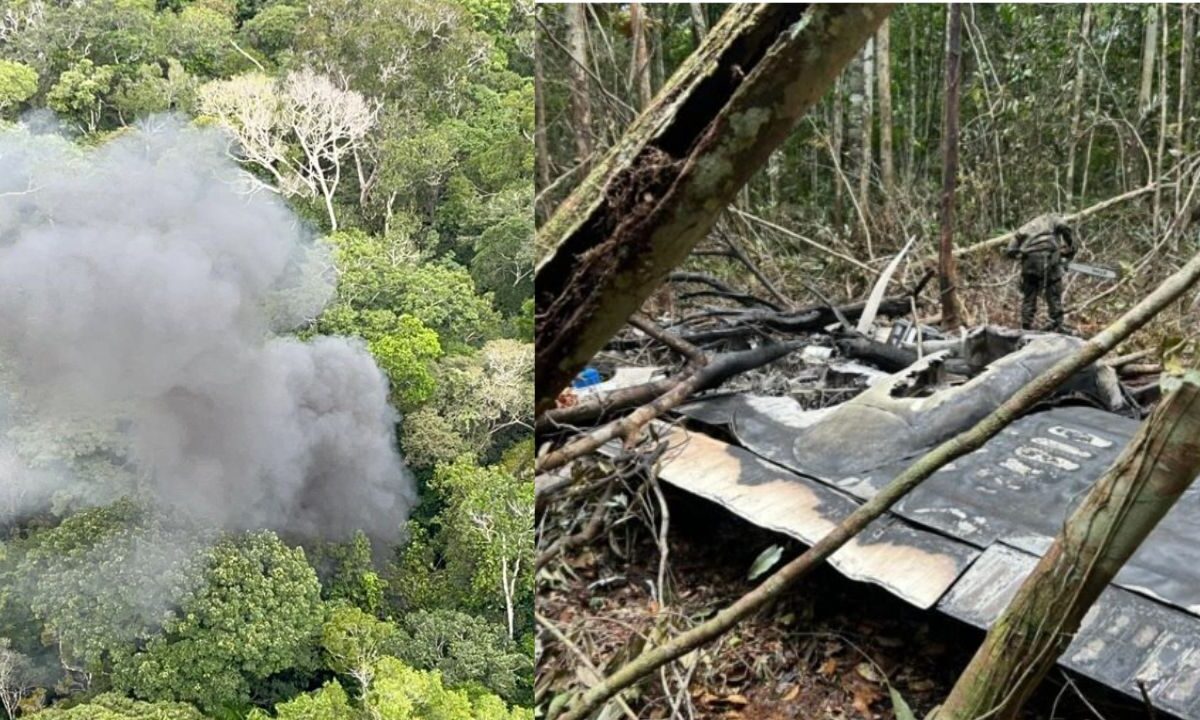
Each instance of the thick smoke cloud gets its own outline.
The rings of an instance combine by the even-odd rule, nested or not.
[[[379,538],[395,535],[415,500],[411,477],[397,453],[385,378],[359,341],[323,337],[306,343],[272,334],[297,321],[314,317],[333,292],[331,262],[281,200],[264,190],[253,191],[241,170],[226,156],[224,140],[216,133],[162,120],[86,151],[60,138],[15,130],[0,133],[0,353],[41,413],[127,416],[134,458],[160,501],[231,529],[264,527],[335,538],[360,528]]]

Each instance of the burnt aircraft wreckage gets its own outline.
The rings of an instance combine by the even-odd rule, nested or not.
[[[757,525],[812,544],[934,445],[974,425],[1014,392],[1078,346],[1078,339],[1054,334],[1026,334],[1000,328],[980,328],[957,339],[925,341],[919,360],[892,375],[840,357],[829,347],[810,347],[794,355],[799,369],[791,375],[851,378],[865,388],[840,404],[809,410],[796,394],[758,395],[754,387],[712,392],[678,408],[672,422],[659,421],[655,427],[668,444],[658,477],[682,490],[707,499]],[[1112,367],[1097,365],[1075,378],[1052,399],[1022,417],[982,447],[942,468],[830,558],[832,566],[850,578],[879,585],[918,608],[934,610],[983,629],[999,615],[1079,500],[1114,461],[1137,430],[1146,394],[1121,383]],[[1200,492],[1200,485],[1185,494],[1097,601],[1059,664],[1140,700],[1142,687],[1155,708],[1189,720],[1200,718]],[[649,369],[621,367],[594,392],[652,379]],[[896,328],[892,347],[903,349],[904,328]]]

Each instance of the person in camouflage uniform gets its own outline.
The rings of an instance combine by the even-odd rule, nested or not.
[[[1033,329],[1036,315],[1039,294],[1044,295],[1050,320],[1049,330],[1060,331],[1064,330],[1064,314],[1062,302],[1062,282],[1064,267],[1075,254],[1074,240],[1071,229],[1059,214],[1047,213],[1031,220],[1016,231],[1006,251],[1007,256],[1021,260],[1021,329]]]

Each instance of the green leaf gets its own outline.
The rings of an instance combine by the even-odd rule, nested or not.
[[[888,688],[896,720],[916,720],[914,713],[897,689],[889,684]]]
[[[772,545],[761,553],[755,560],[750,569],[748,575],[748,580],[754,580],[765,573],[778,562],[782,554],[782,547],[779,545]]]

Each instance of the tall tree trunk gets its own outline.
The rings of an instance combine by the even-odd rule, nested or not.
[[[636,89],[639,110],[649,106],[653,95],[650,76],[650,59],[645,36],[645,15],[640,3],[631,3],[629,7],[632,49],[630,72],[630,85]]]
[[[910,184],[915,181],[917,174],[915,165],[916,157],[915,153],[918,123],[918,84],[919,80],[916,49],[917,45],[916,23],[912,21],[909,25],[909,85],[905,90],[909,98],[909,121],[904,136],[904,145],[906,149],[906,156],[905,167],[906,179]]]
[[[1161,49],[1159,67],[1159,94],[1157,99],[1159,107],[1159,124],[1155,162],[1155,183],[1161,179],[1163,171],[1163,162],[1166,144],[1168,107],[1167,68],[1167,49],[1169,29],[1166,4],[1162,3],[1159,7],[1160,21]],[[1161,209],[1161,199],[1162,193],[1161,184],[1156,184],[1153,202],[1153,226],[1155,234],[1158,234],[1162,222]],[[1177,239],[1174,244],[1177,249]]]
[[[705,15],[704,9],[700,3],[689,3],[689,7],[692,20],[692,29],[698,44],[703,42],[707,38],[708,32],[708,24]]]
[[[845,200],[843,192],[843,182],[840,172],[842,164],[845,131],[844,122],[844,115],[843,88],[845,83],[844,74],[839,76],[835,82],[832,105],[831,159],[833,166],[833,188],[834,192],[833,211],[834,226],[840,229],[845,220]]]
[[[739,190],[788,136],[893,7],[885,5],[733,5],[697,52],[679,69],[651,106],[638,117],[603,160],[557,209],[538,233],[538,246],[555,248],[537,268],[535,279],[537,312],[536,387],[539,413],[551,406],[561,390],[706,234]]]
[[[1178,387],[1161,401],[1117,461],[1093,487],[991,629],[937,715],[937,720],[972,720],[986,716],[995,720],[1012,720],[1072,640],[1082,620],[1105,587],[1200,473],[1200,372],[1193,371],[1177,382]]]
[[[1158,41],[1158,9],[1152,5],[1146,5],[1145,10],[1145,21],[1141,70],[1141,77],[1138,98],[1138,117],[1142,119],[1150,107],[1154,76],[1153,72]]]
[[[1072,115],[1068,149],[1068,162],[1066,170],[1066,187],[1067,205],[1071,207],[1074,194],[1076,155],[1081,123],[1083,91],[1086,79],[1085,68],[1085,49],[1090,33],[1092,6],[1084,3],[1075,59],[1075,73],[1072,102]]]
[[[545,81],[540,36],[535,34],[534,43],[535,134],[536,174],[537,183],[536,192],[541,192],[550,186],[551,180],[550,155],[547,136],[545,98]],[[537,218],[540,223],[548,214],[546,206],[547,198],[538,203],[536,210]]]
[[[859,171],[859,206],[865,218],[870,216],[870,186],[873,163],[872,133],[874,109],[874,38],[870,38],[864,48],[862,86],[863,96],[861,120],[861,155]],[[873,257],[873,250],[870,246],[870,238],[867,234],[868,256]]]
[[[939,284],[943,326],[952,331],[961,325],[960,308],[957,290],[958,278],[956,262],[953,251],[954,217],[958,152],[959,95],[961,75],[961,4],[952,2],[948,9],[946,55],[946,75],[941,152],[943,160],[941,207],[941,231],[939,249]]]
[[[895,170],[893,152],[893,121],[891,79],[890,34],[890,21],[885,21],[880,27],[875,36],[879,110],[879,131],[880,143],[879,152],[882,182],[886,205],[890,207],[895,189]]]
[[[1188,125],[1190,120],[1190,109],[1193,51],[1194,53],[1195,9],[1191,4],[1185,3],[1180,6],[1181,18],[1181,45],[1179,67],[1179,87],[1177,109],[1177,120],[1174,143],[1174,148],[1185,155],[1190,145]],[[1176,185],[1175,194],[1176,213],[1181,210],[1180,203],[1182,183]]]
[[[568,72],[570,87],[571,106],[577,163],[586,166],[592,153],[592,112],[587,71],[588,57],[586,6],[581,3],[571,3],[564,6],[567,25],[567,41],[570,57]]]

